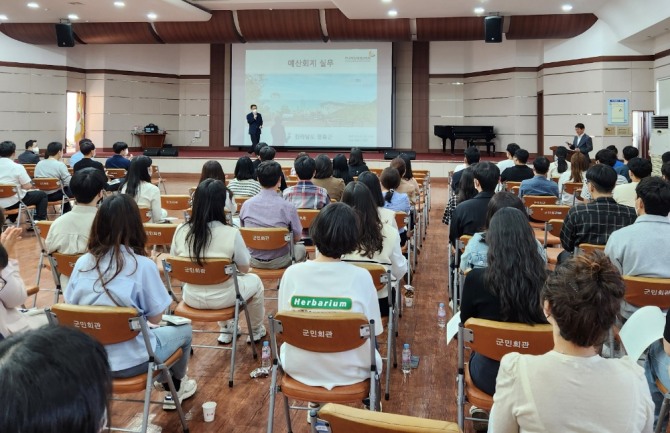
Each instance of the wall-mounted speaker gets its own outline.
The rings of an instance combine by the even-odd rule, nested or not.
[[[56,33],[58,45],[60,47],[75,47],[75,41],[71,25],[69,24],[65,24],[59,23],[61,24],[55,24]]]
[[[498,43],[502,42],[503,21],[503,17],[499,16],[488,16],[484,18],[485,40],[486,43]]]

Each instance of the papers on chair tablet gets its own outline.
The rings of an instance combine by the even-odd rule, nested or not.
[[[448,322],[446,328],[446,340],[447,346],[453,338],[458,332],[458,327],[461,321],[460,312],[459,310]]]
[[[188,324],[192,323],[190,319],[178,316],[164,314],[162,317],[162,322],[165,322],[166,325],[179,326]]]

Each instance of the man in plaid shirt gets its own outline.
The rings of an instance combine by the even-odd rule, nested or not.
[[[587,204],[579,204],[570,209],[565,219],[560,235],[561,242],[565,251],[561,252],[558,258],[559,263],[567,259],[579,244],[586,243],[600,245],[605,245],[611,233],[635,222],[636,216],[635,209],[628,206],[617,204],[612,197],[612,193],[617,181],[617,174],[612,167],[604,164],[596,164],[586,172],[587,186],[592,198],[591,202]]]
[[[298,183],[294,186],[289,187],[283,191],[283,198],[293,203],[296,208],[301,209],[320,209],[329,203],[330,199],[326,189],[315,185],[311,182],[316,170],[315,160],[308,156],[302,156],[296,160],[294,165],[296,173],[299,179]]]

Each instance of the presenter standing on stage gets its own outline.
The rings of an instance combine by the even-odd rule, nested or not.
[[[252,144],[248,152],[250,154],[254,152],[260,140],[261,130],[263,126],[263,120],[261,114],[257,112],[257,106],[253,103],[250,107],[252,111],[246,116],[247,122],[249,125],[249,133],[251,140]]]
[[[577,123],[575,126],[575,130],[577,135],[573,138],[573,143],[567,142],[565,143],[573,150],[578,150],[581,152],[589,159],[589,152],[593,150],[593,145],[591,137],[585,133],[585,127],[583,123]]]

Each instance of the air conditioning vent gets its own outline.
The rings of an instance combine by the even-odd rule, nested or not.
[[[669,125],[668,116],[653,116],[652,119],[652,129],[668,129]]]

